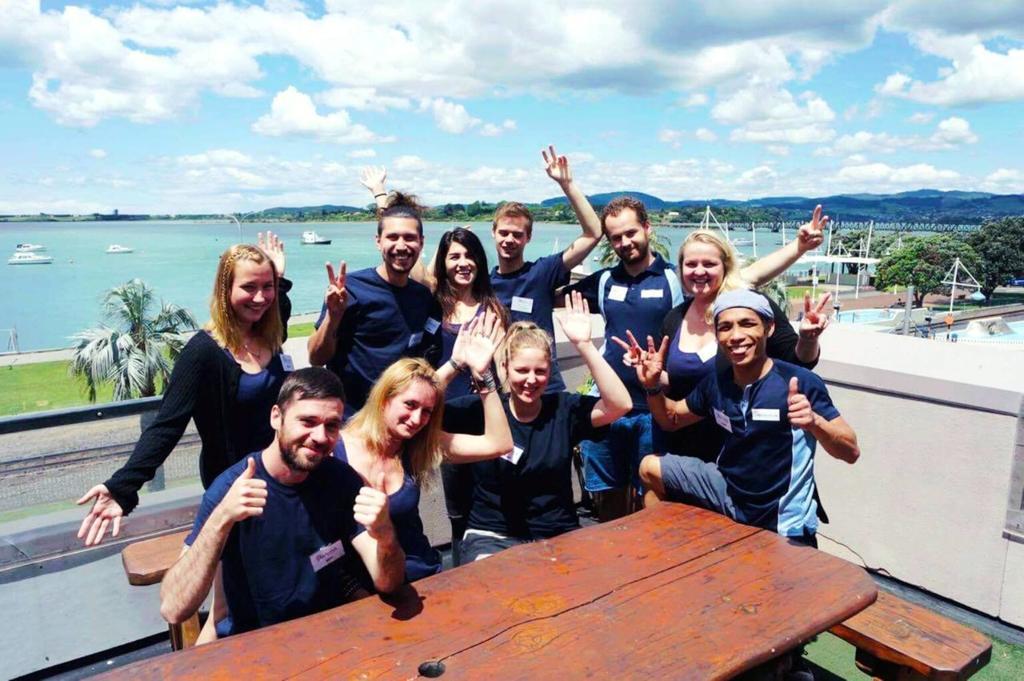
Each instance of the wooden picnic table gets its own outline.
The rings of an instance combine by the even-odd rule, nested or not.
[[[108,676],[136,679],[201,677],[218,678],[400,679],[417,677],[423,663],[443,663],[443,679],[634,678],[727,678],[781,655],[870,605],[876,598],[875,586],[863,569],[822,552],[790,543],[775,534],[733,522],[716,514],[680,504],[660,504],[625,518],[505,551],[484,560],[422,580],[385,599],[374,597],[311,616],[123,667]]]

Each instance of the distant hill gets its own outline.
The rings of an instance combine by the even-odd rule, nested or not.
[[[321,205],[319,206],[295,207],[277,207],[266,209],[255,214],[253,216],[266,217],[282,217],[289,216],[293,217],[301,215],[307,216],[339,214],[340,213],[353,213],[362,212],[366,209],[357,207],[338,205]]]
[[[836,195],[810,198],[804,197],[766,197],[741,201],[722,199],[669,201],[641,192],[631,191],[597,194],[589,197],[593,205],[604,206],[614,197],[626,194],[638,198],[651,210],[691,209],[708,205],[721,208],[756,209],[758,214],[771,216],[777,219],[797,219],[806,215],[819,203],[823,205],[827,213],[837,219],[851,221],[887,221],[910,222],[975,223],[990,219],[1024,214],[1024,194],[999,195],[981,192],[949,191],[922,189],[913,191],[887,195],[871,194]],[[544,200],[542,206],[556,206],[568,202],[563,196]]]

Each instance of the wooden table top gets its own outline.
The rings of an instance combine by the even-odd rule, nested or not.
[[[822,552],[792,544],[775,535],[693,507],[664,503],[607,524],[507,550],[484,560],[419,581],[386,600],[374,597],[318,614],[114,670],[109,676],[136,679],[200,677],[213,678],[395,679],[416,677],[422,663],[441,661],[444,679],[633,678],[727,678],[777,656],[869,606],[877,598],[874,584],[862,569]]]

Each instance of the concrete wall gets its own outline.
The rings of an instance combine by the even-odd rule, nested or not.
[[[1019,348],[955,344],[874,333],[841,326],[830,328],[823,340],[823,356],[817,372],[826,379],[837,407],[858,433],[863,458],[851,467],[819,451],[816,472],[831,523],[822,529],[822,548],[1011,623],[1024,627],[1024,543],[1008,524],[1020,517],[1020,480],[1024,473],[1021,407],[1024,388],[1024,352]]]

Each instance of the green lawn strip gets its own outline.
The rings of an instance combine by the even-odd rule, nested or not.
[[[87,393],[83,382],[68,373],[69,361],[44,362],[0,367],[0,417],[24,413],[88,405]],[[112,389],[109,385],[100,387],[97,393],[97,403],[112,401]]]
[[[811,286],[788,286],[786,290],[788,299],[793,300],[793,299],[802,300],[804,297],[805,293],[809,293],[813,290]],[[820,285],[818,288],[821,289]]]
[[[807,659],[826,673],[814,675],[817,679],[827,681],[831,679],[857,680],[868,679],[867,675],[858,670],[854,661],[856,648],[845,641],[827,632],[818,636],[816,641],[806,646],[805,653]],[[1020,670],[1024,668],[1024,647],[1007,643],[997,639],[992,639],[993,647],[991,661],[972,678],[981,681],[1015,681],[1020,678]]]
[[[288,326],[288,338],[298,338],[311,336],[314,331],[314,322],[306,322],[302,323],[292,324]]]

